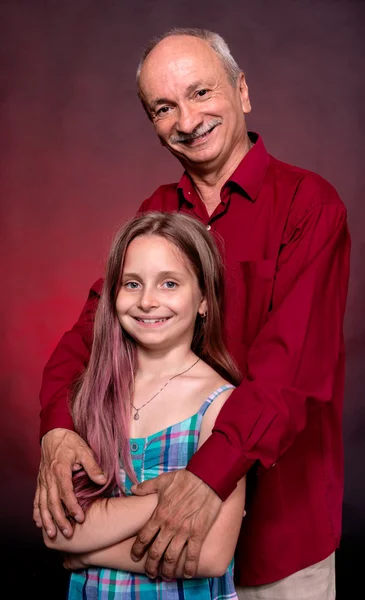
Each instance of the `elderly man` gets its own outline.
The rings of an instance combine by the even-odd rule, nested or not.
[[[248,473],[247,515],[244,520],[236,555],[236,582],[240,598],[334,599],[335,595],[334,553],[340,541],[343,488],[343,459],[341,429],[344,371],[343,320],[347,293],[350,243],[345,208],[332,185],[314,173],[280,162],[268,154],[259,135],[247,132],[245,116],[251,109],[246,80],[221,37],[207,30],[173,30],[153,41],[143,55],[137,74],[139,96],[162,144],[179,160],[185,170],[178,184],[160,186],[139,210],[184,211],[205,223],[220,245],[226,264],[225,341],[243,374],[243,381],[223,407],[210,438],[194,456],[187,468],[143,483],[134,489],[136,494],[159,493],[158,507],[135,541],[132,552],[135,560],[147,552],[146,573],[153,578],[159,572],[166,578],[171,578],[182,548],[187,544],[186,577],[194,577],[201,544],[225,500],[243,475]],[[67,407],[67,388],[88,360],[92,338],[92,322],[101,287],[101,280],[92,286],[88,300],[76,325],[64,335],[45,368],[41,396],[42,456],[34,507],[34,520],[53,536],[57,525],[66,536],[73,533],[61,503],[78,522],[85,518],[72,491],[71,471],[81,465],[95,482],[102,483],[104,478],[85,443],[72,430],[72,422]]]

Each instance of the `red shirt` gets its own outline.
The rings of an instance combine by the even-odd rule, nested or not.
[[[323,559],[333,552],[340,542],[343,490],[342,412],[344,379],[343,323],[348,284],[350,244],[345,208],[334,188],[317,174],[283,163],[268,155],[260,137],[250,134],[255,144],[222,188],[221,202],[210,218],[188,175],[184,173],[179,183],[160,186],[139,210],[183,211],[206,223],[222,251],[226,267],[226,281],[224,334],[227,348],[236,360],[244,376],[243,382],[232,394],[219,414],[212,435],[190,461],[188,469],[205,481],[225,500],[240,479],[248,470],[246,511],[236,555],[236,582],[242,585],[258,585],[276,581]],[[102,283],[100,279],[93,287],[79,320],[70,332],[65,334],[45,368],[41,396],[41,435],[53,427],[73,428],[66,401],[68,384],[88,360],[91,345],[93,316]]]

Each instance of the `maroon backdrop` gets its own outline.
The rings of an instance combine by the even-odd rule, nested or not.
[[[249,128],[262,133],[268,151],[281,159],[318,172],[334,184],[348,208],[353,245],[351,278],[346,323],[346,339],[348,359],[344,421],[346,460],[346,481],[343,542],[338,555],[338,596],[348,599],[352,595],[342,590],[353,581],[365,531],[364,437],[365,309],[363,166],[364,150],[364,2],[352,0],[263,1],[223,0],[144,0],[133,2],[77,0],[11,0],[0,3],[1,89],[1,282],[1,341],[0,362],[2,417],[0,432],[2,465],[0,525],[3,544],[7,546],[6,569],[16,576],[12,598],[22,597],[32,589],[37,598],[64,598],[66,579],[59,557],[43,549],[38,530],[32,525],[31,508],[38,465],[39,388],[43,366],[63,332],[72,325],[81,309],[91,283],[101,275],[108,246],[116,229],[159,184],[176,180],[180,172],[179,164],[160,146],[135,94],[135,69],[143,46],[150,37],[174,26],[208,27],[223,34],[247,77],[254,109],[248,120]]]

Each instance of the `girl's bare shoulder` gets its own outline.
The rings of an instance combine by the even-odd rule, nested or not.
[[[216,371],[212,367],[202,360],[201,359],[199,372],[196,373],[196,376],[201,378],[203,385],[210,389],[210,393],[212,393],[219,388],[225,385],[231,385],[231,383]]]

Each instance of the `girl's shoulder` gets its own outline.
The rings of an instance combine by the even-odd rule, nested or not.
[[[205,412],[210,413],[218,413],[220,409],[236,387],[233,384],[223,377],[207,364],[202,361],[202,368],[201,375],[204,380],[204,384],[206,403],[210,404],[209,409]]]
[[[201,378],[204,382],[204,386],[208,389],[210,389],[212,393],[222,387],[227,386],[234,387],[231,383],[216,371],[209,365],[201,359],[201,367],[197,376]]]
[[[203,415],[199,439],[199,447],[210,436],[219,413],[224,405],[235,389],[233,385],[222,377],[218,377],[215,381],[215,384],[205,402],[202,408]]]

